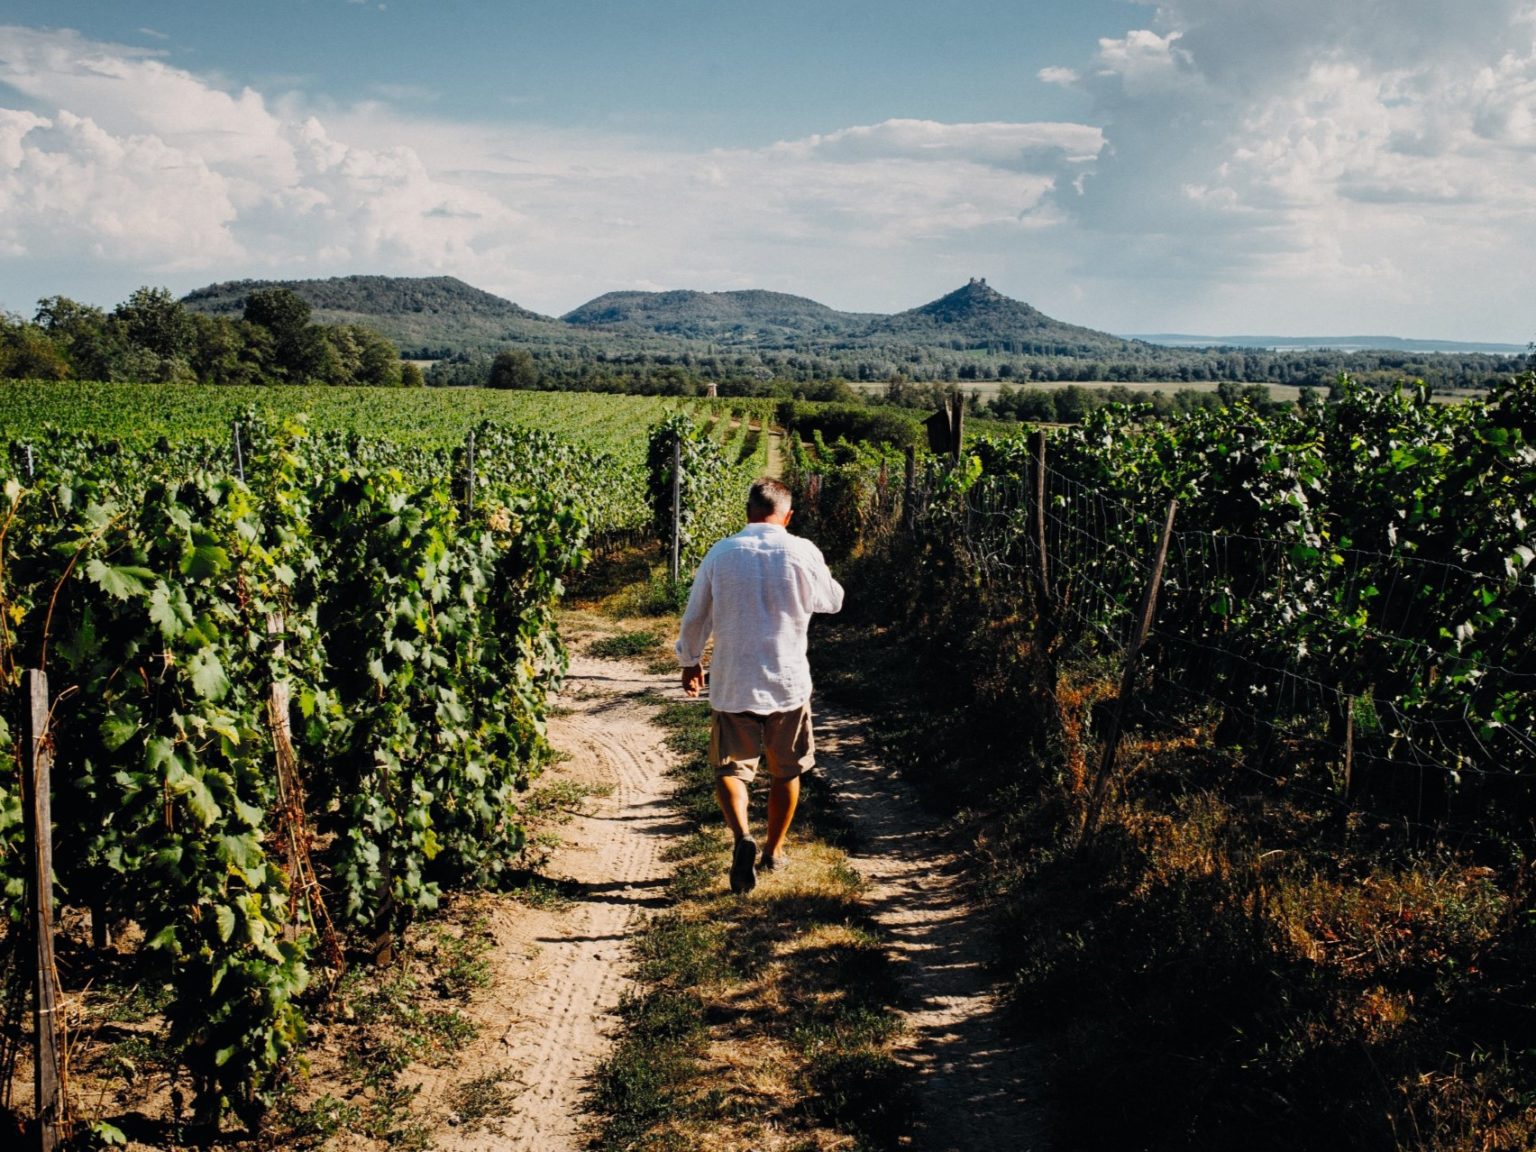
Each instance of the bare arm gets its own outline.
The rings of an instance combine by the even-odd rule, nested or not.
[[[682,668],[682,688],[688,695],[697,697],[703,685],[702,656],[712,631],[712,595],[708,557],[701,566],[691,589],[688,604],[683,617],[675,650]]]
[[[842,608],[845,591],[832,575],[819,551],[812,546],[809,550],[812,554],[811,561],[798,566],[802,579],[808,587],[808,600],[810,611],[814,613],[836,613]]]

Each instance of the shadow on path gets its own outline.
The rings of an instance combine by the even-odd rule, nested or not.
[[[964,859],[942,839],[937,822],[921,808],[895,776],[872,756],[860,719],[843,710],[817,706],[818,767],[858,839],[847,855],[868,885],[864,904],[889,937],[896,974],[906,998],[907,1037],[897,1055],[912,1071],[921,1112],[912,1147],[923,1152],[1026,1152],[1045,1149],[1041,1056],[1010,1038],[988,963],[997,943],[979,911],[967,899]]]

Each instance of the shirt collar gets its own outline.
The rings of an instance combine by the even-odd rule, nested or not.
[[[743,531],[757,535],[769,534],[775,532],[784,533],[788,531],[785,526],[763,522],[745,524]]]

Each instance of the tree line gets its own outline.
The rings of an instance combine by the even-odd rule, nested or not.
[[[787,402],[811,400],[849,406],[870,405],[929,411],[946,407],[961,385],[946,381],[915,382],[897,376],[878,392],[856,389],[839,375],[808,380],[743,373],[715,381],[679,364],[633,363],[621,365],[591,360],[569,362],[538,357],[518,347],[492,356],[466,356],[438,362],[426,374],[427,383],[438,386],[483,386],[498,389],[546,391],[592,391],[623,394],[702,396],[712,387],[719,396],[772,398]],[[1060,388],[1014,387],[1004,382],[990,398],[974,390],[965,394],[966,409],[975,416],[1011,422],[1076,423],[1106,404],[1117,403],[1149,409],[1157,417],[1227,409],[1242,401],[1261,413],[1291,406],[1273,399],[1268,385],[1222,381],[1214,390],[1186,387],[1144,392],[1120,384],[1092,387],[1072,383]],[[1323,388],[1302,384],[1300,402],[1305,406],[1333,397],[1337,376]],[[1394,387],[1403,377],[1392,377]]]
[[[389,386],[422,385],[423,377],[418,366],[401,360],[396,346],[378,332],[357,324],[314,324],[309,303],[290,290],[278,287],[253,290],[246,299],[242,316],[210,315],[189,309],[164,288],[142,287],[110,311],[57,295],[41,299],[32,320],[0,313],[0,378],[226,384],[295,383]]]
[[[1327,388],[1343,374],[1368,387],[1421,379],[1437,392],[1488,389],[1525,370],[1529,357],[1515,355],[1323,350],[1287,351],[1228,348],[1183,349],[1137,345],[1138,358],[1050,355],[1011,357],[978,350],[961,351],[919,347],[817,353],[773,350],[696,352],[652,347],[623,352],[582,344],[571,348],[507,347],[498,353],[464,352],[441,358],[427,373],[428,384],[658,394],[698,394],[712,382],[723,395],[775,394],[831,380],[898,386],[997,381],[1016,387],[1040,384],[1122,384],[1164,382],[1173,390],[1214,384]]]
[[[974,415],[1009,422],[1050,423],[1077,423],[1107,404],[1119,404],[1145,409],[1158,417],[1222,411],[1242,403],[1259,412],[1272,412],[1291,407],[1290,402],[1274,400],[1268,385],[1223,381],[1214,389],[1179,388],[1171,390],[1135,391],[1122,384],[1094,387],[1072,384],[1057,388],[1014,388],[1004,383],[989,399],[974,391],[966,394],[967,409]],[[958,384],[915,384],[895,382],[886,386],[882,401],[899,407],[926,410],[946,407],[949,396],[958,391]],[[1303,384],[1298,401],[1304,408],[1334,398],[1338,385],[1336,380],[1327,391]]]

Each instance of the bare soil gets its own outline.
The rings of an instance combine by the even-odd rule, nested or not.
[[[870,751],[857,716],[817,705],[818,765],[859,838],[848,859],[867,884],[865,903],[890,940],[898,979],[907,999],[905,1042],[895,1055],[912,1069],[919,1111],[912,1147],[927,1152],[1029,1152],[1046,1148],[1041,1054],[1010,1042],[1002,1017],[1002,1004],[989,963],[995,940],[966,893],[963,857],[945,839],[937,821],[925,813]]]
[[[672,758],[640,697],[669,681],[644,672],[635,664],[576,656],[550,725],[551,744],[570,758],[556,769],[569,780],[612,789],[559,831],[563,842],[544,870],[575,896],[572,905],[546,910],[504,905],[492,921],[497,938],[492,989],[469,1010],[482,1025],[480,1037],[454,1065],[422,1079],[424,1100],[448,1119],[432,1136],[433,1145],[444,1150],[527,1150],[577,1152],[586,1140],[581,1107],[585,1080],[603,1054],[621,993],[628,987],[626,939],[648,910],[662,905],[668,869],[660,855],[671,839],[686,830],[669,807],[664,771]],[[467,1124],[452,1113],[456,1087],[467,1081],[501,1069],[514,1100],[508,1114]]]
[[[644,674],[636,664],[578,658],[560,704],[571,711],[552,722],[551,741],[573,758],[560,769],[582,783],[611,785],[615,791],[562,831],[566,844],[551,861],[550,872],[581,886],[576,904],[561,911],[514,910],[497,926],[496,985],[474,1010],[487,1027],[454,1068],[423,1087],[447,1110],[453,1085],[498,1066],[507,1067],[516,1102],[505,1117],[469,1130],[445,1124],[433,1136],[436,1146],[451,1150],[531,1149],[577,1152],[587,1134],[581,1112],[583,1083],[605,1051],[619,997],[628,986],[626,937],[648,910],[664,904],[662,849],[687,829],[669,807],[663,771],[670,756],[641,696],[656,689],[672,690],[671,677]],[[1039,1054],[1010,1042],[988,960],[995,942],[967,895],[961,854],[945,843],[941,830],[869,751],[857,716],[822,709],[817,716],[820,767],[859,839],[848,859],[867,884],[863,900],[890,940],[904,997],[905,1037],[897,1055],[912,1071],[920,1114],[910,1147],[926,1152],[1027,1152],[1045,1147]]]

